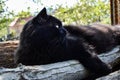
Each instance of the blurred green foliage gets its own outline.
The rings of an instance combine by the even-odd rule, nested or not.
[[[17,14],[14,13],[14,11],[8,11],[8,8],[6,4],[5,6],[5,2],[8,0],[0,0],[0,38],[7,35],[11,34],[13,32],[9,33],[8,31],[9,27],[9,25],[16,17],[19,18],[23,18],[27,17],[31,15],[29,6],[27,11],[22,11]],[[24,22],[26,21],[21,21],[22,24],[26,23]]]
[[[30,10],[30,6],[29,8],[28,6],[27,11],[22,11],[17,13],[19,14],[15,15],[15,17],[21,18],[25,18],[31,16]]]
[[[62,21],[66,24],[73,24],[71,23],[80,24],[87,24],[95,22],[100,22],[110,24],[110,5],[109,0],[78,0],[78,3],[74,5],[71,7],[68,6],[64,7],[62,5],[56,4],[56,8],[52,8],[54,7],[52,6],[48,8],[47,7],[48,11],[48,12],[53,14]],[[15,19],[14,18],[18,17],[19,18],[24,18],[30,16],[31,16],[30,9],[30,8],[29,6],[27,11],[22,11],[17,14],[14,13],[14,11],[8,11],[8,8],[6,4],[5,6],[5,1],[8,1],[6,0],[0,0],[0,37],[6,35],[4,34],[8,34],[7,30],[10,23],[11,22]],[[42,0],[34,0],[32,1],[36,3],[35,4],[39,5],[43,5],[41,1]],[[26,23],[24,22],[26,21],[21,21],[22,24]],[[63,5],[65,5],[64,3]]]
[[[59,6],[59,8],[55,11],[54,15],[60,19],[66,24],[74,23],[77,24],[87,24],[95,22],[100,22],[110,24],[110,5],[109,0],[78,0],[78,3],[72,7],[65,7]]]
[[[0,14],[4,11],[3,7],[5,6],[5,1],[4,0],[0,0]],[[1,16],[0,15],[0,17],[1,17]]]

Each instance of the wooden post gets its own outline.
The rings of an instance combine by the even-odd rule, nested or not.
[[[119,12],[120,6],[120,0],[110,0],[111,13],[111,24],[113,25],[120,24],[120,10]]]

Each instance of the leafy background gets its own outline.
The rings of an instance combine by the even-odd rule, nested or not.
[[[89,24],[95,22],[99,22],[107,24],[110,24],[111,23],[110,14],[110,4],[109,0],[78,0],[76,4],[71,7],[70,7],[66,5],[65,7],[65,4],[56,4],[54,8],[53,6],[47,7],[49,14],[53,15],[58,18],[62,21],[65,23],[63,24],[82,24],[84,25]],[[17,13],[17,14],[13,11],[8,11],[8,8],[6,4],[4,4],[8,1],[6,0],[0,0],[0,38],[6,35],[11,34],[11,32],[9,32],[9,25],[16,17],[19,18],[23,18],[31,16],[35,16],[39,11],[39,10],[33,13],[31,13],[30,8],[29,6],[26,11],[22,11]],[[32,0],[35,4],[43,6],[44,5],[41,0]],[[23,24],[26,22],[22,22]],[[12,33],[14,32],[13,30]],[[31,4],[30,6],[32,6]]]

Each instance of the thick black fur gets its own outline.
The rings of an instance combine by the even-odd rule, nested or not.
[[[46,14],[46,9],[44,8],[38,15],[28,22],[26,23],[20,36],[20,43],[18,48],[15,54],[15,62],[18,63],[16,64],[21,63],[25,65],[36,65],[53,63],[58,62],[75,59],[76,60],[80,61],[83,65],[85,67],[90,71],[92,72],[92,75],[87,78],[88,80],[92,80],[96,78],[107,74],[111,72],[111,68],[100,60],[97,56],[92,46],[90,46],[88,40],[85,40],[87,39],[82,36],[84,35],[79,35],[79,30],[77,35],[75,32],[75,34],[71,32],[72,31],[67,29],[69,28],[64,29],[64,27],[62,27],[62,25],[61,21],[52,16]]]
[[[79,26],[69,25],[64,26],[68,32],[78,37],[80,36],[80,37],[82,36],[90,45],[94,45],[92,46],[94,47],[97,54],[104,53],[111,50],[115,47],[119,45],[120,45],[120,26],[113,26],[97,23],[92,24],[87,26],[81,26],[83,25]]]

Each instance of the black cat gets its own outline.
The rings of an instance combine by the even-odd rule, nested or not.
[[[80,37],[82,36],[89,44],[93,45],[95,49],[97,54],[104,53],[111,50],[118,45],[120,45],[120,26],[113,26],[97,23],[95,23],[90,25],[84,26],[81,25],[81,26],[68,25],[64,26],[68,32],[72,34],[73,35],[77,36],[77,37],[81,36]]]
[[[15,54],[15,62],[18,63],[16,64],[21,63],[25,65],[36,65],[53,63],[63,61],[70,60],[74,59],[80,61],[83,65],[87,69],[93,73],[87,78],[85,79],[89,80],[92,80],[98,77],[109,74],[111,72],[111,68],[100,60],[97,56],[94,50],[84,38],[85,37],[75,35],[63,28],[61,21],[52,16],[48,15],[47,15],[45,7],[38,15],[31,20],[26,23],[20,36],[20,43],[18,48]]]

